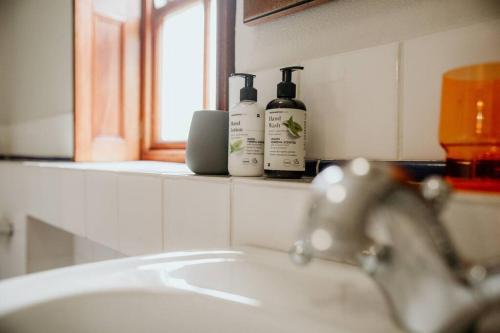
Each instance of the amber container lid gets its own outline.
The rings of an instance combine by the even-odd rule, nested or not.
[[[447,154],[447,172],[449,177],[462,188],[478,189],[500,191],[500,62],[474,65],[451,70],[443,74],[440,127],[439,137],[441,143]]]

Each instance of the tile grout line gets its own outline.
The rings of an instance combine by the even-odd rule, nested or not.
[[[165,252],[166,250],[165,233],[166,229],[165,224],[165,215],[166,217],[165,210],[164,200],[165,194],[164,195],[165,180],[161,178],[160,177],[161,192],[160,190],[161,196],[160,200],[161,212],[160,214],[161,218],[161,222],[160,220],[161,228],[161,238],[162,250],[160,251]]]
[[[398,44],[397,53],[396,76],[396,110],[397,108],[396,119],[397,128],[396,135],[396,141],[397,145],[396,158],[398,161],[401,160],[403,147],[402,142],[403,144],[403,101],[404,97],[403,90],[403,82],[404,78],[403,69],[404,62],[403,49],[403,42],[399,41]]]
[[[120,226],[120,208],[119,187],[119,176],[116,172],[112,172],[112,173],[114,180],[115,194],[117,195],[115,196],[116,202],[116,230],[117,234],[116,235],[117,245],[117,249],[113,249],[114,251],[122,253],[121,247]]]
[[[234,221],[233,214],[233,195],[234,183],[231,178],[230,180],[229,187],[229,247],[233,247],[233,219]]]
[[[87,207],[88,207],[87,202],[87,190],[88,192],[87,185],[87,173],[84,169],[83,174],[83,206],[84,204],[83,219],[84,223],[83,224],[83,237],[82,237],[85,241],[89,240],[87,234],[87,223],[88,218]],[[93,254],[92,252],[92,256],[93,258]]]
[[[87,196],[88,192],[88,170],[83,170],[84,184],[84,239],[90,241],[90,239],[88,235],[88,228],[89,230],[88,223],[88,211],[87,213],[88,207],[88,200]],[[92,252],[92,256],[93,258],[93,254]]]

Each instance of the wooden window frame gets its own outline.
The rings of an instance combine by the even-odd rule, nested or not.
[[[141,138],[141,160],[155,160],[184,163],[186,142],[160,142],[160,128],[159,124],[160,114],[159,99],[157,94],[159,82],[158,77],[158,52],[157,48],[159,33],[159,28],[165,16],[170,12],[180,9],[198,0],[181,0],[171,1],[159,9],[153,9],[153,0],[143,0],[142,43],[142,52],[141,125],[142,133]],[[234,71],[234,35],[236,2],[231,0],[217,0],[217,33],[216,109],[228,111],[228,75]],[[209,0],[200,0],[205,2],[205,45],[204,68],[205,72],[204,79],[204,103],[207,107],[208,85],[207,74],[209,37],[208,32],[210,9]]]

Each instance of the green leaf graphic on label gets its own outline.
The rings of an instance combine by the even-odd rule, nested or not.
[[[243,144],[243,140],[240,139],[235,141],[230,144],[230,153],[236,153],[242,151],[244,147]]]
[[[286,122],[283,122],[283,124],[286,128],[287,127],[289,134],[296,138],[300,138],[300,132],[304,131],[303,130],[303,129],[299,123],[294,122],[293,117],[292,115]]]

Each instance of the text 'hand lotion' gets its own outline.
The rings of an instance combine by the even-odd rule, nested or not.
[[[239,76],[245,78],[245,86],[240,91],[240,102],[230,108],[229,113],[229,122],[228,167],[229,173],[233,176],[262,176],[263,172],[264,138],[264,109],[257,104],[257,91],[253,86],[253,80],[255,75],[243,73],[235,73],[230,76]]]

